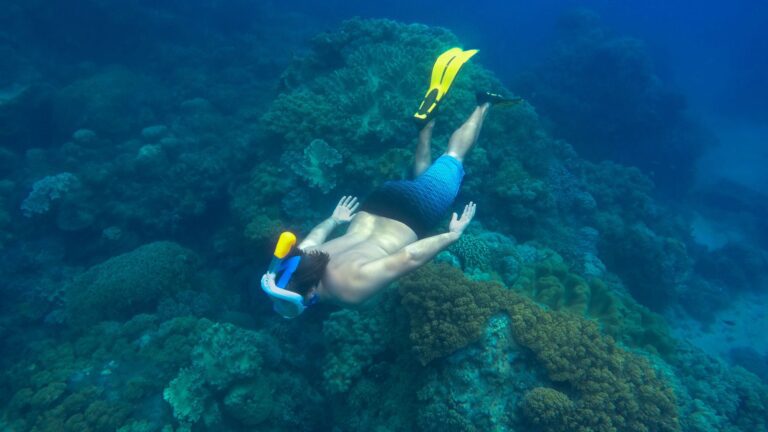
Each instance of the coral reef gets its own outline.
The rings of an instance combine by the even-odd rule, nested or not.
[[[400,284],[402,303],[408,312],[412,329],[410,335],[416,357],[424,364],[453,352],[478,339],[487,321],[499,308],[499,300],[493,297],[504,293],[497,286],[467,281],[459,270],[445,265],[427,267],[403,278]]]
[[[348,390],[351,384],[373,361],[375,355],[381,353],[390,345],[393,325],[388,312],[375,309],[387,306],[387,301],[381,301],[373,308],[358,310],[344,310],[333,313],[323,324],[323,334],[327,353],[323,373],[325,386],[330,393],[340,393]]]
[[[275,317],[257,283],[280,231],[289,229],[301,234],[333,209],[335,191],[363,196],[382,181],[408,177],[416,134],[408,120],[424,90],[435,55],[462,42],[446,29],[382,20],[353,19],[303,45],[285,45],[304,36],[310,25],[288,35],[284,24],[308,17],[261,14],[254,2],[201,0],[192,5],[133,2],[118,8],[88,0],[75,20],[66,5],[14,0],[0,11],[0,268],[0,430],[123,432],[386,430],[766,431],[767,386],[751,373],[716,360],[671,337],[660,311],[687,309],[704,319],[743,293],[760,295],[765,257],[759,246],[740,241],[708,250],[691,236],[689,215],[656,199],[654,181],[669,193],[667,166],[650,175],[646,152],[691,150],[701,149],[672,96],[656,80],[642,47],[635,41],[611,36],[586,14],[563,23],[569,39],[538,75],[518,81],[532,102],[494,110],[483,126],[480,142],[464,161],[467,174],[456,207],[471,199],[480,203],[477,220],[438,261],[405,277],[360,308],[340,310],[320,304],[295,321]],[[433,139],[433,156],[441,153],[450,135],[475,105],[474,90],[485,89],[510,94],[476,57],[464,67],[443,103]],[[590,156],[613,156],[618,142],[640,169],[583,160],[569,143],[554,137],[572,138],[575,149]],[[762,352],[733,350],[731,360],[761,374]],[[107,30],[102,44],[90,44],[79,19]],[[605,61],[610,78],[602,85],[583,72]],[[56,40],[41,41],[21,24],[32,20]],[[734,203],[734,209],[760,214],[762,204]],[[659,115],[673,116],[672,128],[657,129]],[[191,29],[213,17],[204,34]],[[123,34],[144,35],[128,45]],[[679,147],[666,139],[679,131]]]
[[[66,305],[69,322],[79,326],[91,324],[108,319],[126,319],[139,312],[152,312],[159,301],[164,297],[191,287],[193,281],[195,267],[199,259],[194,252],[174,243],[168,242],[157,242],[149,244],[96,265],[74,278],[66,287]]]
[[[667,192],[679,196],[684,194],[694,179],[695,162],[707,146],[714,142],[713,136],[691,120],[685,111],[684,97],[666,87],[657,75],[645,44],[637,39],[615,35],[604,26],[597,15],[585,9],[578,9],[563,16],[558,24],[559,37],[549,57],[539,65],[518,77],[514,86],[536,106],[540,113],[552,119],[556,135],[568,139],[584,156],[598,160],[608,159],[640,167],[654,176]]]
[[[556,311],[565,311],[597,320],[606,333],[628,345],[662,355],[672,353],[676,344],[670,335],[664,319],[640,305],[630,297],[620,295],[620,289],[597,278],[585,279],[572,272],[559,256],[550,251],[545,259],[524,266],[511,288]]]
[[[545,311],[498,285],[469,281],[457,270],[443,265],[427,267],[406,278],[400,286],[404,305],[409,312],[412,327],[410,336],[415,354],[423,364],[451,353],[477,340],[492,314],[503,311],[509,314],[511,321],[510,330],[516,341],[533,352],[552,382],[568,385],[574,394],[567,396],[572,403],[562,403],[563,393],[556,394],[558,413],[536,411],[541,408],[549,410],[549,405],[540,403],[542,394],[540,390],[526,398],[525,411],[529,420],[549,430],[666,430],[679,430],[677,409],[671,388],[657,376],[648,361],[619,347],[612,338],[602,335],[594,323],[572,315]],[[553,397],[553,392],[549,391],[542,396]]]
[[[575,394],[570,397],[572,404],[564,403],[562,393],[555,395],[550,390],[543,395],[558,401],[554,405],[541,403],[542,392],[526,396],[526,410],[531,421],[539,424],[549,431],[585,430],[608,431],[615,430],[638,431],[650,430],[667,431],[679,431],[678,412],[672,390],[654,371],[647,360],[635,354],[631,354],[618,347],[612,338],[603,336],[594,323],[561,314],[545,312],[521,302],[511,308],[512,331],[518,341],[533,351],[554,383],[566,383]]]
[[[282,161],[284,165],[292,168],[294,172],[306,180],[311,187],[319,188],[323,193],[327,193],[335,187],[335,182],[336,176],[333,167],[341,163],[341,156],[337,150],[332,147],[326,142],[320,139],[315,139],[305,148],[301,156],[293,152],[289,152],[283,155]]]
[[[79,181],[76,176],[71,173],[66,172],[55,175],[44,177],[33,184],[31,191],[21,204],[21,210],[26,217],[31,217],[34,215],[47,213],[50,209],[51,203],[61,198],[72,189],[78,187]]]

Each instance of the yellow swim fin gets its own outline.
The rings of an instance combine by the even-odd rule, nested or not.
[[[447,93],[461,67],[473,56],[479,51],[477,50],[463,50],[459,48],[451,48],[440,55],[436,61],[433,67],[430,86],[425,95],[419,107],[418,111],[414,114],[414,118],[419,121],[428,122],[434,115],[439,102]]]

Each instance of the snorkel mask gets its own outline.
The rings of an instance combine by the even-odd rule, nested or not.
[[[308,304],[304,303],[303,297],[298,293],[285,289],[301,260],[301,256],[296,256],[283,260],[290,252],[296,241],[296,236],[290,232],[283,232],[280,236],[275,249],[273,258],[268,270],[261,279],[261,286],[263,290],[273,300],[273,309],[279,314],[288,319],[297,317],[309,306],[317,302],[317,297],[313,296]]]

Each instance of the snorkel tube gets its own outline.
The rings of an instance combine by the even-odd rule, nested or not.
[[[304,304],[303,297],[298,293],[285,289],[301,260],[301,256],[295,256],[286,260],[283,260],[290,252],[296,241],[296,237],[293,233],[285,231],[281,234],[274,251],[273,257],[267,272],[263,276],[261,280],[261,286],[263,291],[270,297],[273,302],[273,309],[282,316],[287,319],[294,318],[302,314],[308,305]]]

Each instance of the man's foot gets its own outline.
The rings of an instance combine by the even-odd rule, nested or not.
[[[507,106],[519,104],[525,101],[523,99],[518,97],[512,98],[507,98],[499,94],[490,92],[486,92],[478,91],[476,94],[477,105],[482,105],[488,103],[493,106]]]

